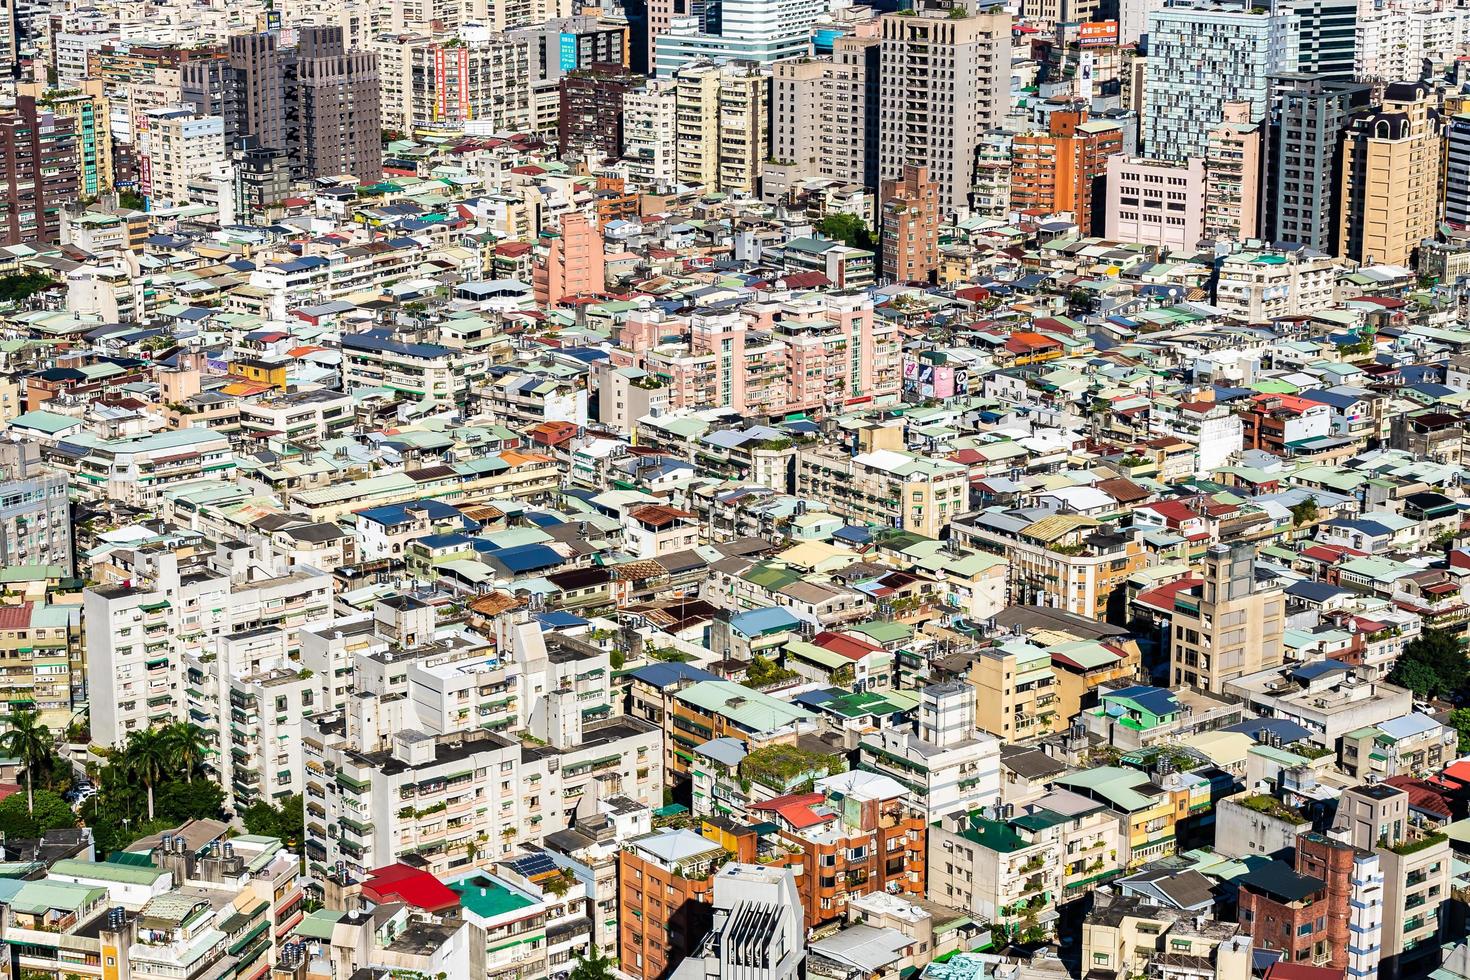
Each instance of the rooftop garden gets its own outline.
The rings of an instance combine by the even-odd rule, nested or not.
[[[793,745],[772,745],[752,751],[738,766],[743,789],[754,782],[780,793],[788,792],[798,783],[810,784],[812,776],[833,775],[846,771],[846,761],[839,755],[831,755],[805,750]]]
[[[1406,856],[1435,846],[1449,839],[1446,833],[1435,832],[1412,840],[1406,840],[1386,848],[1399,856]]]
[[[1282,820],[1296,823],[1305,822],[1305,818],[1298,810],[1267,794],[1256,794],[1235,800],[1241,805],[1256,812],[1260,813]]]

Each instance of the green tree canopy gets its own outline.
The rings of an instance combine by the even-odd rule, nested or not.
[[[0,832],[4,833],[7,840],[39,838],[45,831],[78,826],[78,818],[71,808],[58,794],[45,790],[34,792],[33,799],[29,801],[21,794],[17,793],[0,802]]]
[[[1428,629],[1408,644],[1388,676],[1388,682],[1411,689],[1417,696],[1426,697],[1455,692],[1465,685],[1470,667],[1467,663],[1464,651],[1456,637],[1442,630]]]
[[[614,962],[609,958],[602,957],[594,947],[589,955],[578,959],[570,975],[569,980],[614,980]]]
[[[871,251],[875,249],[876,244],[869,228],[863,220],[857,216],[843,213],[834,213],[826,216],[816,223],[816,227],[819,232],[828,238],[855,248]]]

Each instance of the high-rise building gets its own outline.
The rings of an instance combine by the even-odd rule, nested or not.
[[[668,26],[653,39],[653,67],[656,74],[665,78],[690,62],[706,58],[722,61],[741,61],[765,65],[809,53],[812,29],[827,8],[821,0],[721,0],[705,3],[703,16],[694,13],[673,17]],[[716,10],[718,25],[711,16]]]
[[[884,277],[895,282],[933,281],[938,268],[939,189],[924,166],[904,165],[901,179],[883,179],[880,195],[881,267]]]
[[[377,54],[346,49],[342,27],[301,27],[287,77],[287,147],[294,169],[303,177],[349,174],[366,183],[376,182],[382,175],[381,131],[382,127]]]
[[[226,162],[227,157],[223,134],[223,119],[213,116],[197,116],[190,108],[176,106],[150,110],[146,114],[148,122],[138,146],[141,192],[151,205],[179,206],[190,201],[188,186],[191,179],[210,172]]]
[[[61,115],[41,106],[33,96],[19,96],[12,110],[0,116],[0,245],[27,244],[51,244],[59,241],[61,208],[79,198],[81,191],[80,159],[75,117]]]
[[[1434,234],[1438,214],[1440,185],[1441,121],[1434,90],[1429,84],[1401,82],[1387,85],[1380,108],[1357,115],[1344,136],[1338,240],[1340,254],[1359,262],[1408,265],[1420,242]]]
[[[235,201],[238,217],[248,223],[250,218],[264,213],[269,205],[275,204],[290,196],[291,180],[290,163],[284,148],[262,147],[253,136],[237,140],[231,151],[235,182]]]
[[[280,48],[278,35],[273,31],[231,36],[229,50],[229,64],[235,76],[237,122],[232,126],[237,135],[255,136],[262,146],[287,148],[286,103],[286,53]]]
[[[1227,7],[1202,3],[1167,6],[1148,15],[1149,54],[1145,71],[1144,117],[1144,151],[1151,157],[1176,163],[1188,157],[1204,157],[1208,147],[1208,133],[1223,120],[1225,103],[1246,102],[1250,122],[1263,119],[1267,111],[1270,75],[1294,70],[1298,59],[1296,17],[1288,13],[1256,12],[1261,8]]]
[[[577,154],[595,162],[620,156],[624,143],[625,100],[629,91],[637,87],[642,80],[629,72],[621,64],[600,64],[564,75],[560,83],[559,150],[562,155]]]
[[[624,98],[623,153],[629,182],[647,188],[666,188],[673,184],[677,175],[676,114],[678,82],[671,80],[648,79],[643,87],[626,93]]]
[[[680,68],[676,76],[676,115],[677,180],[681,183],[713,191],[755,194],[761,166],[768,154],[770,77],[753,64],[717,64],[706,61]]]
[[[222,54],[214,58],[197,58],[182,62],[179,66],[180,103],[192,108],[196,114],[203,116],[217,116],[224,120],[226,144],[231,146],[240,135],[241,111],[238,100],[237,84],[239,75],[231,66],[229,59]]]
[[[596,225],[582,213],[568,213],[562,217],[560,234],[542,234],[548,248],[545,260],[537,264],[534,273],[534,288],[537,302],[543,306],[557,304],[565,298],[600,293],[605,289],[605,255],[602,236]]]
[[[85,79],[70,91],[46,91],[45,85],[19,85],[19,94],[45,98],[47,107],[57,116],[74,118],[77,142],[80,184],[80,192],[83,197],[95,197],[113,187],[113,147],[109,118],[111,110],[103,82],[96,79]]]
[[[1256,237],[1258,229],[1262,140],[1261,125],[1249,119],[1249,107],[1242,103],[1226,103],[1222,122],[1210,131],[1205,164],[1206,186],[1203,237],[1208,240],[1244,240]]]
[[[1446,124],[1446,155],[1444,199],[1444,220],[1460,229],[1470,227],[1470,114],[1458,113],[1449,118]]]
[[[767,201],[777,200],[785,189],[800,181],[815,178],[828,178],[875,188],[878,183],[878,97],[880,41],[876,38],[840,37],[834,40],[831,56],[793,59],[776,63],[773,70],[772,99],[771,157],[776,163],[765,168],[763,193]]]
[[[1366,86],[1297,74],[1283,74],[1271,77],[1271,105],[1265,133],[1260,224],[1261,236],[1271,241],[1298,244],[1329,254],[1336,254],[1341,166],[1340,146],[1342,134],[1356,113],[1368,107],[1372,91]]]
[[[882,43],[880,69],[880,178],[899,179],[906,165],[925,167],[938,186],[941,212],[966,209],[975,178],[976,149],[984,133],[1000,127],[1010,108],[1011,17],[1002,9],[990,8],[978,13],[973,6],[941,7],[921,4],[915,11],[882,16]]]
[[[1351,82],[1355,79],[1357,40],[1358,0],[1274,0],[1268,5],[1272,12],[1294,16],[1297,20],[1298,43],[1296,65],[1286,70],[1296,73],[1319,76],[1332,81]]]
[[[1094,213],[1094,205],[1102,202],[1107,157],[1124,152],[1122,128],[1116,121],[1089,120],[1086,107],[1050,112],[1047,131],[1015,135],[1013,142],[1013,159],[1011,171],[1011,207],[1017,210],[1036,209],[1048,212],[1071,212],[1082,233],[1101,233],[1101,212]]]
[[[69,574],[73,568],[73,550],[66,474],[41,467],[39,447],[35,443],[12,442],[0,444],[0,562],[6,567],[25,565],[57,565]]]
[[[1280,586],[1259,586],[1255,578],[1255,551],[1251,544],[1215,545],[1207,551],[1202,584],[1180,593],[1174,604],[1170,645],[1172,683],[1218,692],[1231,680],[1282,664],[1285,600]]]

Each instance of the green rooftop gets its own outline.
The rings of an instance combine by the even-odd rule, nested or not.
[[[482,918],[489,919],[535,905],[532,899],[511,890],[501,883],[485,875],[476,875],[452,883],[448,886],[459,895],[463,907]]]

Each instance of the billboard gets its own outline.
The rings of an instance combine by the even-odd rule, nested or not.
[[[560,35],[559,56],[560,69],[564,72],[576,70],[578,66],[578,35],[562,31]]]
[[[1078,42],[1080,47],[1116,46],[1119,41],[1119,25],[1117,20],[1110,21],[1086,22],[1078,24]]]

